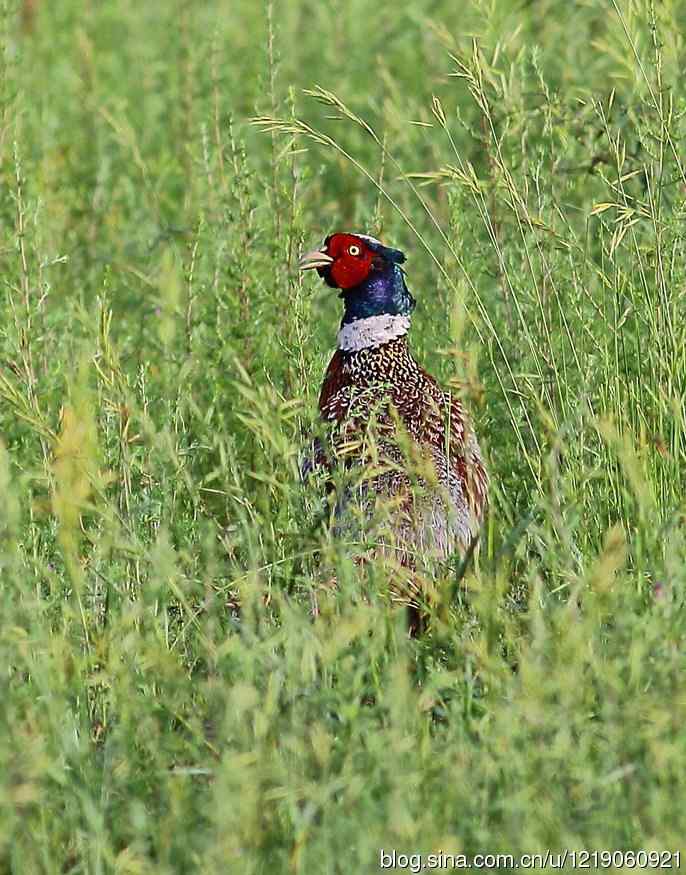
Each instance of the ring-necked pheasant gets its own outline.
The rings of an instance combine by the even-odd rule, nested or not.
[[[332,424],[329,448],[316,441],[313,453],[304,466],[304,473],[321,464],[333,472],[338,465],[356,476],[354,485],[349,484],[337,498],[337,518],[354,515],[353,507],[360,509],[366,523],[377,517],[379,502],[385,506],[386,528],[378,538],[383,555],[396,557],[401,567],[416,569],[420,557],[446,558],[455,551],[465,555],[477,538],[486,503],[488,480],[476,438],[460,399],[442,389],[411,355],[406,339],[415,302],[406,285],[402,267],[406,255],[365,234],[335,233],[327,237],[322,248],[305,254],[299,263],[302,270],[315,269],[329,286],[339,290],[345,309],[338,337],[338,347],[328,367],[318,400],[322,418]]]

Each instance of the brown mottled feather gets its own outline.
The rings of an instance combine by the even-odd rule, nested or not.
[[[409,352],[406,335],[382,345],[352,352],[337,350],[328,367],[320,394],[319,405],[322,417],[333,424],[331,439],[333,454],[348,467],[365,466],[370,462],[369,441],[373,423],[374,437],[370,440],[379,452],[375,460],[382,465],[380,473],[372,475],[358,491],[357,500],[378,497],[397,500],[395,515],[396,542],[403,552],[401,564],[414,565],[411,555],[420,552],[444,558],[456,549],[464,553],[478,533],[486,503],[487,476],[474,433],[461,401],[439,387],[435,380],[418,364]],[[398,419],[422,461],[430,463],[436,483],[426,488],[429,495],[419,509],[413,498],[404,442],[398,430]],[[317,461],[332,466],[323,454]]]

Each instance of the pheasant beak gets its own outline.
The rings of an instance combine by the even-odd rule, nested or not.
[[[301,271],[319,268],[324,268],[330,265],[334,259],[326,253],[319,250],[314,250],[303,255],[299,262],[299,267]]]

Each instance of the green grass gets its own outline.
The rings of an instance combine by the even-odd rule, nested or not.
[[[379,871],[379,850],[518,853],[568,849],[686,850],[686,714],[684,486],[686,469],[685,168],[684,6],[675,2],[475,2],[348,3],[44,0],[28,30],[13,3],[4,0],[0,41],[0,265],[0,873],[322,873]],[[300,484],[297,459],[315,422],[318,385],[335,340],[340,302],[296,267],[298,253],[333,229],[369,230],[408,252],[408,282],[418,301],[412,341],[417,355],[443,382],[459,388],[473,413],[492,476],[491,506],[478,563],[460,580],[443,570],[430,633],[408,641],[403,616],[384,599],[384,568],[358,569],[327,529],[317,484]]]

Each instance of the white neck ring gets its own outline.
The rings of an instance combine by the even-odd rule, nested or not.
[[[338,348],[344,351],[357,351],[367,348],[380,346],[406,334],[410,326],[410,316],[383,314],[357,320],[343,325],[338,334]]]

